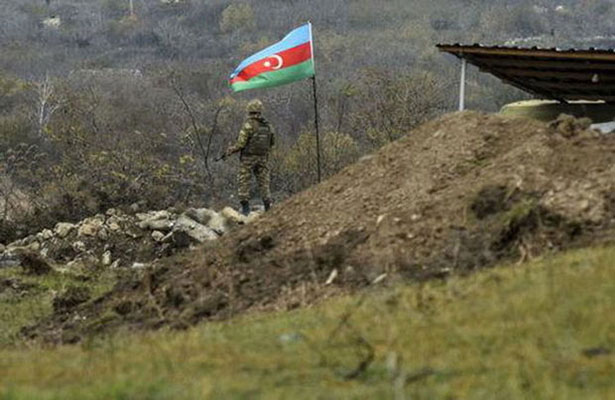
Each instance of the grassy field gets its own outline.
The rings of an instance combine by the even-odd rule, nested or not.
[[[53,273],[42,276],[29,276],[22,273],[20,268],[5,268],[0,270],[0,347],[12,344],[18,334],[21,327],[34,323],[37,319],[50,314],[53,310],[53,299],[61,295],[69,288],[84,288],[89,291],[91,297],[94,298],[99,296],[110,289],[115,281],[115,273],[108,271],[100,271],[96,273],[89,273],[86,279],[84,274],[64,273]],[[7,286],[7,281],[17,282],[11,287]],[[0,382],[2,382],[2,376],[0,376]]]
[[[330,300],[315,308],[285,313],[247,316],[223,323],[208,323],[184,332],[161,332],[142,334],[118,334],[112,337],[93,339],[76,346],[49,348],[15,342],[0,349],[0,399],[393,399],[615,399],[615,247],[577,251],[519,266],[507,266],[445,281],[375,289],[358,296]],[[8,313],[2,311],[3,324]]]

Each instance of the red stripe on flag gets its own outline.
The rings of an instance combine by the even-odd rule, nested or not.
[[[247,81],[263,73],[268,72],[275,71],[296,65],[306,61],[312,57],[311,50],[311,46],[310,42],[306,42],[306,43],[290,49],[281,52],[277,54],[258,61],[248,66],[238,73],[239,74],[231,80],[230,84]],[[280,59],[282,63],[280,67]]]

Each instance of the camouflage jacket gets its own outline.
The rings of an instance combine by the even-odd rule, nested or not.
[[[275,143],[275,133],[273,128],[262,116],[258,116],[252,117],[251,115],[245,122],[242,128],[239,133],[237,141],[231,146],[227,150],[226,154],[230,155],[237,152],[241,152],[245,149],[249,142],[251,137],[256,133],[258,129],[261,124],[265,124],[269,127],[271,134],[271,142],[269,148],[273,147]]]

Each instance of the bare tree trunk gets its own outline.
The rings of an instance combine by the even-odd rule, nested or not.
[[[35,85],[35,90],[37,97],[37,107],[36,111],[37,115],[37,124],[38,136],[44,138],[46,128],[52,116],[59,107],[58,103],[54,101],[53,97],[54,93],[54,87],[48,75],[46,75],[43,81]]]
[[[213,139],[217,132],[218,128],[218,119],[225,106],[221,104],[216,107],[212,121],[211,127],[209,130],[206,146],[203,142],[201,135],[201,128],[193,111],[193,110],[175,77],[171,77],[171,86],[181,102],[187,115],[189,116],[195,138],[202,156],[204,166],[212,191],[212,196],[217,199],[217,194],[215,191],[215,179],[210,169],[209,160],[211,153],[211,147]]]

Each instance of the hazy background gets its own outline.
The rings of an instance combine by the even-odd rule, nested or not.
[[[523,46],[615,48],[615,4],[610,0],[527,1],[523,0],[245,0],[134,0],[132,15],[129,0],[2,0],[0,7],[0,243],[60,220],[74,220],[114,207],[141,201],[148,207],[234,204],[235,160],[220,164],[212,161],[234,138],[243,118],[245,101],[257,95],[263,99],[280,136],[278,149],[272,157],[273,188],[278,200],[315,183],[313,107],[309,80],[280,88],[232,94],[227,86],[226,77],[243,58],[280,39],[293,28],[309,21],[313,22],[326,176],[330,175],[357,158],[410,131],[414,126],[456,107],[459,66],[456,58],[439,53],[434,44],[457,42]],[[529,96],[471,68],[468,79],[468,108],[495,112],[505,103]]]

